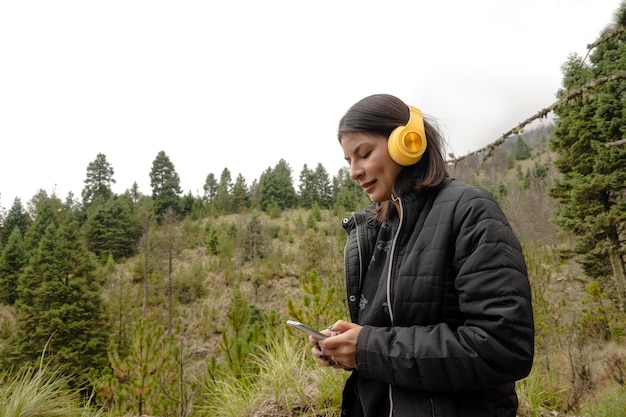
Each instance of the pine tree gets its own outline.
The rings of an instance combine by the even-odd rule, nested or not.
[[[313,171],[305,164],[299,178],[299,187],[300,205],[304,208],[312,208],[316,203],[319,207],[326,208],[330,208],[332,201],[332,194],[329,176],[322,164],[320,162]]]
[[[594,278],[613,277],[611,283],[604,280],[604,284],[614,288],[608,292],[618,299],[622,308],[626,308],[626,268],[624,262],[626,251],[623,240],[623,231],[626,227],[626,205],[624,198],[626,190],[626,146],[608,147],[604,144],[622,139],[626,136],[626,80],[604,83],[555,109],[558,119],[551,146],[558,154],[555,165],[562,175],[556,182],[550,193],[560,204],[557,214],[557,224],[576,235],[577,240],[572,252],[580,256],[580,261],[587,275]],[[575,55],[570,57],[564,68],[563,88],[559,93],[559,98],[589,82],[616,72],[626,70],[626,34],[623,32],[598,45],[590,56],[590,64],[585,63],[583,59]],[[617,14],[616,27],[626,16],[626,8],[622,7],[621,13]],[[608,27],[605,33],[614,28]]]
[[[212,203],[216,195],[217,189],[218,184],[214,174],[210,172],[207,176],[203,187],[205,200],[209,203]]]
[[[31,223],[30,217],[24,208],[20,198],[18,197],[14,200],[13,204],[2,222],[2,226],[0,229],[0,248],[8,242],[10,236],[13,232],[13,228],[19,228],[21,234],[23,237]]]
[[[132,185],[129,191],[128,189],[125,194],[128,194],[131,199],[133,203],[137,203],[143,195],[142,194],[139,189],[137,182],[135,180]]]
[[[180,186],[180,180],[178,174],[176,173],[174,165],[164,151],[160,151],[153,162],[150,176],[155,213],[160,220],[166,209],[170,207],[178,213],[179,200],[182,192]]]
[[[317,202],[321,208],[330,208],[332,203],[332,189],[328,173],[322,164],[318,163],[315,170],[314,175],[316,192],[316,196]]]
[[[135,324],[131,337],[127,354],[121,354],[117,344],[111,344],[108,349],[108,354],[113,374],[105,375],[96,384],[101,396],[115,409],[121,414],[146,415],[171,415],[170,411],[176,408],[175,402],[162,391],[171,383],[171,376],[176,375],[174,360],[176,352],[171,349],[172,338],[165,335],[163,328],[159,325],[146,319],[140,319]]]
[[[132,256],[135,252],[137,243],[140,233],[140,226],[134,217],[133,204],[128,194],[104,200],[101,196],[97,196],[87,212],[87,221],[83,227],[87,238],[87,245],[100,259],[105,260],[110,254],[117,261]]]
[[[86,178],[84,181],[85,186],[82,191],[82,197],[83,205],[86,209],[97,196],[102,197],[106,202],[113,194],[111,186],[116,182],[113,178],[114,170],[111,164],[107,162],[105,154],[99,153],[94,161],[88,163]]]
[[[265,211],[270,207],[278,207],[281,211],[295,206],[297,198],[291,176],[291,168],[285,160],[281,159],[273,169],[266,170],[261,176],[259,185],[260,189],[259,201],[261,209]]]
[[[14,304],[17,298],[17,288],[18,278],[24,269],[27,263],[27,254],[26,250],[19,227],[15,227],[7,243],[4,247],[0,256],[0,301],[10,305]]]
[[[233,186],[232,191],[232,208],[235,213],[241,213],[248,209],[250,205],[250,200],[245,180],[241,173],[237,177]]]
[[[530,148],[528,146],[521,136],[518,136],[517,139],[516,144],[516,148],[515,159],[518,160],[526,160],[530,158],[531,156]]]
[[[309,209],[313,204],[316,198],[315,193],[315,188],[313,172],[308,167],[305,163],[300,173],[298,186],[299,190],[299,203],[301,207]]]
[[[67,216],[58,228],[53,222],[49,223],[18,282],[18,296],[15,304],[18,309],[17,333],[13,341],[13,355],[17,363],[37,363],[45,349],[47,359],[69,378],[74,387],[83,387],[87,382],[88,374],[100,369],[106,364],[106,350],[108,331],[100,284],[95,273],[96,263],[81,239],[76,223]]]
[[[178,213],[182,216],[180,217],[185,217],[191,214],[198,199],[196,199],[192,194],[190,190],[187,194],[183,195],[179,202],[179,208]]]
[[[57,198],[53,196],[49,198],[45,191],[41,190],[31,200],[35,214],[33,222],[24,235],[24,240],[28,251],[33,250],[37,247],[47,228],[50,224],[59,225],[59,215],[64,209],[62,202]]]
[[[227,214],[231,213],[232,205],[231,197],[232,187],[232,180],[230,171],[225,167],[220,177],[220,180],[217,186],[213,203],[217,211],[222,214]]]
[[[230,309],[227,318],[227,326],[222,329],[222,339],[220,343],[220,349],[224,359],[226,368],[235,376],[239,378],[246,374],[254,367],[254,363],[250,359],[258,348],[258,342],[261,338],[257,324],[251,323],[250,316],[250,306],[248,302],[241,292],[240,288],[236,285],[233,289]]]

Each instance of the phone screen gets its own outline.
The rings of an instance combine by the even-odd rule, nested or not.
[[[287,324],[299,330],[308,334],[317,339],[323,339],[328,337],[330,336],[325,335],[314,329],[309,326],[293,320],[287,320]]]

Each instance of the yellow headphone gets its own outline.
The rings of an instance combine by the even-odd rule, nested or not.
[[[392,159],[399,164],[405,166],[416,164],[422,157],[426,149],[427,144],[422,112],[413,106],[409,106],[410,114],[409,120],[405,126],[399,126],[393,130],[388,139],[388,151]]]

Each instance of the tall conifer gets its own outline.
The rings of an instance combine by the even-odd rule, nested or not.
[[[101,285],[95,273],[96,263],[81,239],[76,222],[67,216],[59,226],[49,223],[18,283],[18,295],[16,303],[19,313],[13,355],[17,363],[36,363],[45,350],[47,360],[69,378],[76,387],[85,385],[89,373],[103,368],[106,363],[106,350],[108,330],[101,292]]]
[[[180,179],[171,160],[164,151],[160,151],[153,162],[150,174],[150,181],[152,189],[152,195],[154,203],[154,207],[156,215],[159,220],[167,208],[172,208],[177,214],[179,211],[179,203],[182,192],[180,186]]]
[[[567,102],[555,109],[558,119],[551,145],[558,155],[555,165],[562,175],[556,182],[551,192],[560,204],[556,220],[559,225],[575,234],[577,240],[572,252],[578,255],[585,272],[591,277],[598,278],[613,277],[612,281],[604,279],[605,290],[619,300],[622,308],[626,308],[626,268],[624,262],[626,251],[623,238],[626,227],[626,146],[605,146],[611,142],[615,142],[626,137],[626,81],[622,79],[600,85]],[[626,33],[617,31],[598,44],[590,56],[590,64],[574,54],[563,67],[563,88],[558,94],[563,97],[587,83],[626,70]],[[603,35],[607,35],[626,23],[626,5],[616,15],[615,24],[604,31]]]

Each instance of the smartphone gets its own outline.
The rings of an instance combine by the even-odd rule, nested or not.
[[[312,336],[313,338],[318,339],[324,339],[330,336],[323,334],[307,325],[301,323],[293,320],[287,320],[287,324],[291,326]]]

